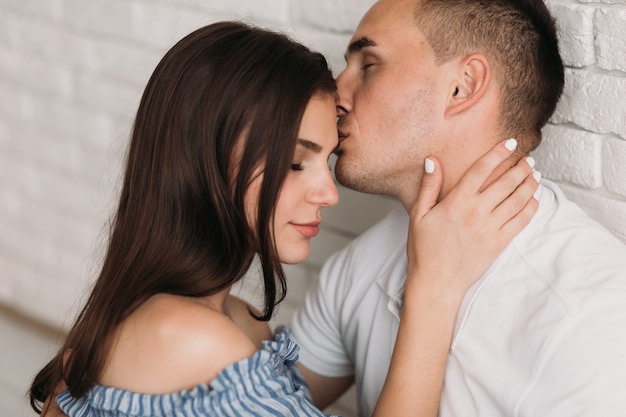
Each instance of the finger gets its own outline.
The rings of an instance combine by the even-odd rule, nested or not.
[[[500,206],[502,202],[506,200],[528,177],[532,177],[532,174],[535,163],[533,157],[527,157],[518,161],[516,165],[509,169],[503,174],[489,185],[481,194],[481,198],[484,200],[486,209],[493,210]],[[539,185],[535,182],[535,188]],[[520,209],[524,206],[519,206],[518,209]]]
[[[425,216],[437,203],[438,197],[440,192],[442,181],[442,170],[438,161],[433,157],[425,158],[424,167],[424,174],[422,181],[418,198],[412,209],[412,214],[415,219],[419,220]]]
[[[509,241],[528,225],[539,207],[539,203],[535,198],[531,198],[520,212],[519,212],[506,223],[505,223],[501,229],[502,233],[501,238],[505,239],[505,243]]]
[[[459,183],[458,188],[470,192],[478,192],[482,190],[488,178],[498,166],[508,158],[517,147],[517,141],[511,138],[496,145],[489,151],[475,162],[463,176]]]
[[[495,209],[492,213],[492,216],[496,222],[500,222],[500,224],[504,225],[517,215],[521,211],[525,208],[529,201],[533,199],[539,185],[534,175],[528,175],[525,179],[523,183],[518,186],[513,193],[512,193],[499,205]]]

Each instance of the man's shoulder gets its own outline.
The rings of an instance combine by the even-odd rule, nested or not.
[[[605,227],[589,215],[576,203],[568,198],[558,185],[548,181],[543,181],[544,195],[540,201],[540,209],[537,220],[533,226],[529,227],[531,233],[530,237],[535,245],[541,245],[543,251],[560,246],[566,247],[568,250],[557,252],[564,255],[577,250],[582,250],[589,253],[594,251],[594,247],[617,251],[626,254],[626,245],[621,241]]]
[[[573,306],[586,299],[594,298],[608,286],[622,292],[626,291],[626,245],[598,222],[583,211],[578,205],[567,198],[557,185],[548,182],[544,187],[540,205],[539,216],[514,244],[516,251],[522,255],[519,259],[536,273],[537,277],[546,282]],[[519,274],[523,272],[520,268],[516,268]]]

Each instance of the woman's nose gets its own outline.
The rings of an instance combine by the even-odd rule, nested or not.
[[[322,206],[329,207],[336,205],[338,203],[339,199],[338,191],[330,171],[329,169],[320,180],[320,182],[308,192],[307,199],[311,202]]]

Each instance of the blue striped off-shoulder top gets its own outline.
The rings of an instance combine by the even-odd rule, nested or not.
[[[208,385],[202,384],[190,389],[168,394],[155,395],[137,393],[96,384],[86,395],[80,398],[73,398],[66,389],[55,398],[61,410],[70,417],[197,417],[220,416],[236,417],[249,416],[288,416],[319,417],[325,415],[312,404],[310,392],[304,380],[295,365],[298,358],[298,346],[290,337],[287,329],[279,327],[274,341],[264,341],[261,349],[252,356],[228,366]]]

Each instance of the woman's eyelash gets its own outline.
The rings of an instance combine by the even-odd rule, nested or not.
[[[297,171],[302,171],[303,169],[302,164],[298,163],[292,163],[291,168],[292,170]]]

